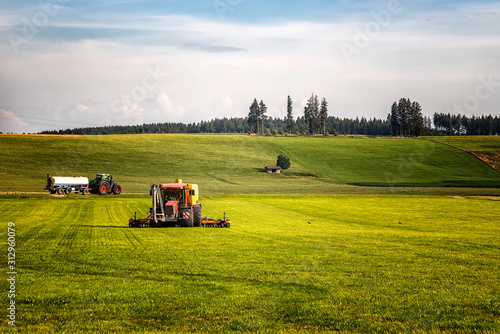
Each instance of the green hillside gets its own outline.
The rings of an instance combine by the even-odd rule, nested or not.
[[[496,136],[451,136],[445,137],[430,138],[431,140],[455,147],[469,152],[491,165],[491,166],[500,172],[500,137]]]
[[[32,191],[43,191],[46,174],[65,176],[80,175],[90,177],[96,173],[111,173],[122,185],[125,193],[148,193],[152,183],[171,182],[177,178],[199,184],[205,194],[232,193],[323,193],[349,191],[349,185],[380,186],[389,188],[407,186],[423,186],[500,187],[500,174],[472,155],[448,146],[421,139],[310,138],[296,137],[260,137],[241,135],[196,135],[153,134],[74,137],[0,136],[0,150],[2,154],[2,163],[0,167],[0,192]],[[285,152],[291,159],[292,167],[288,172],[288,177],[263,173],[263,166],[275,164],[277,155]],[[292,177],[296,175],[313,175],[316,177]]]

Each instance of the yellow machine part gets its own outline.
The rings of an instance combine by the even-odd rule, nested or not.
[[[197,203],[199,196],[198,185],[196,184],[186,184],[186,189],[190,191],[188,191],[187,204],[189,206],[191,206]]]

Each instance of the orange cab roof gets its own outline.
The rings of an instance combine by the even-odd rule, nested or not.
[[[161,189],[184,189],[186,185],[182,183],[174,183],[172,184],[163,184],[161,185]]]

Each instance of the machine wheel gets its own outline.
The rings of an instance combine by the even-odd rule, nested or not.
[[[65,194],[70,194],[71,193],[71,189],[70,188],[66,188],[65,190]]]
[[[181,212],[180,211],[180,215],[184,217],[186,218],[179,219],[179,222],[181,227],[193,227],[193,210],[186,210]]]
[[[58,188],[57,190],[57,194],[62,195],[64,194],[64,189],[62,188]]]
[[[202,226],[201,225],[201,219],[202,221],[201,212],[201,205],[197,204],[194,207],[193,213],[194,217],[193,216],[194,221],[193,222],[193,226],[198,227]]]
[[[86,188],[84,189],[83,189],[81,193],[84,195],[88,195],[89,194],[89,190]]]
[[[121,193],[121,189],[122,190],[120,185],[116,184],[115,184],[112,189],[113,194],[118,195]]]
[[[193,227],[193,220],[187,219],[179,219],[180,228],[181,227]]]
[[[109,184],[107,182],[103,182],[99,185],[98,189],[98,193],[101,195],[106,195],[108,192],[109,188]]]

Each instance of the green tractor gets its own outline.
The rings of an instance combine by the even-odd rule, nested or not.
[[[112,193],[116,195],[120,194],[122,190],[120,185],[115,181],[113,179],[112,175],[108,174],[96,174],[95,179],[90,181],[89,184],[90,192],[96,194],[104,195]]]

